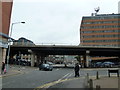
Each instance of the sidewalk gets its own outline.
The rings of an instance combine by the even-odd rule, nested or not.
[[[27,70],[31,70],[31,69],[35,70],[37,68],[35,67],[24,66],[14,65],[10,65],[7,73],[1,75],[0,73],[0,78],[14,75],[21,74],[25,73]]]
[[[14,70],[10,68],[9,71],[4,74],[0,74],[0,78],[10,76],[15,75],[23,73],[22,72],[16,69],[16,71],[14,68]]]
[[[99,85],[101,89],[102,88],[118,88],[119,87],[120,89],[120,77],[114,76],[110,76],[112,77],[104,76],[106,77],[102,77],[99,79],[93,79],[93,88],[96,88],[96,85]]]
[[[120,79],[118,84],[118,77],[112,76],[114,77],[109,77],[105,76],[107,77],[102,77],[99,79],[93,79],[93,88],[96,88],[96,85],[100,85],[100,88],[108,88],[108,90],[111,89],[115,88],[113,89],[116,90],[116,89],[119,90],[120,90],[120,89],[118,89],[118,86],[120,88]],[[80,88],[84,90],[85,89],[90,87],[86,87],[86,82],[84,78],[80,77],[80,78],[69,80],[67,80],[63,82],[61,82],[49,87],[50,89],[55,88]]]

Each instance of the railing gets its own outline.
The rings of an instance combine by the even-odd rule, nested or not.
[[[34,45],[53,45],[51,46],[56,45],[62,45],[75,46],[79,46],[76,44],[64,43],[37,43]]]

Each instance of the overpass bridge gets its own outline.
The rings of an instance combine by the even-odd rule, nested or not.
[[[120,47],[89,47],[81,46],[65,45],[42,45],[26,46],[18,46],[12,45],[10,49],[10,56],[15,56],[13,55],[18,54],[19,56],[20,52],[22,54],[31,54],[31,56],[32,62],[30,63],[34,63],[34,58],[35,54],[38,58],[39,59],[41,59],[41,61],[44,61],[44,57],[48,55],[83,55],[84,57],[85,63],[86,61],[86,66],[88,66],[88,62],[87,57],[90,56],[115,56],[120,57],[119,52],[120,54]],[[33,64],[32,65],[33,67]]]

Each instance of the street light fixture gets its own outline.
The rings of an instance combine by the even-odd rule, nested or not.
[[[8,66],[10,53],[10,45],[12,32],[14,24],[20,24],[20,23],[24,24],[26,22],[14,22],[16,23],[12,23],[9,36],[8,43],[8,47],[7,60],[7,68],[6,69],[8,73]],[[9,43],[9,41],[10,41],[10,42]]]

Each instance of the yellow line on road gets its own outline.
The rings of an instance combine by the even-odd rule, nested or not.
[[[77,77],[79,78],[74,78],[61,80],[56,81],[45,84],[41,86],[35,88],[34,90],[38,90],[37,89],[39,90],[41,88],[49,88],[51,86],[55,85],[55,84],[67,81],[78,79],[82,78],[84,77]]]
[[[74,78],[67,79],[61,80],[59,80],[45,84],[41,86],[35,88],[34,90],[40,90],[40,88],[49,88],[49,87],[59,83],[67,81],[74,80],[82,78],[86,78],[83,76],[82,77]],[[91,76],[88,78],[94,79],[97,77],[95,76]],[[100,77],[107,76],[105,75],[100,75]],[[111,75],[114,76],[116,75]]]

